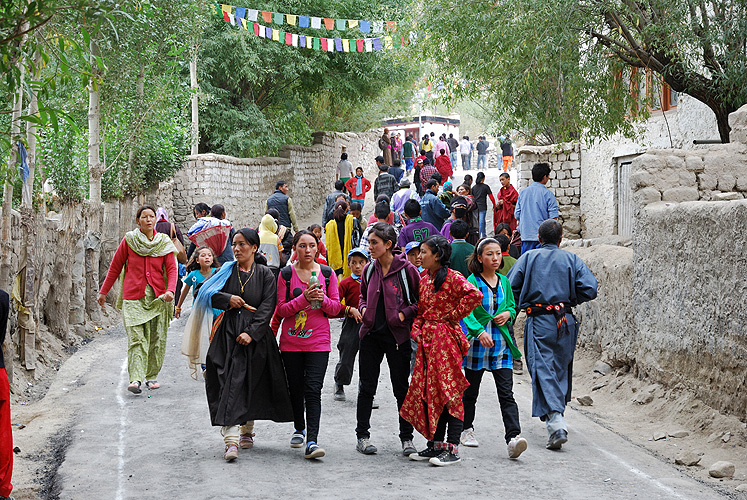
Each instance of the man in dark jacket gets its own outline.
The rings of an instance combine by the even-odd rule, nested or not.
[[[425,192],[421,200],[421,216],[424,221],[428,222],[440,230],[444,223],[445,219],[449,217],[450,212],[443,203],[437,196],[439,182],[432,179],[427,182]]]
[[[323,212],[323,222],[322,227],[326,226],[327,222],[331,220],[335,202],[340,196],[344,196],[347,203],[350,204],[351,201],[349,196],[343,191],[344,187],[344,182],[339,178],[335,183],[335,191],[326,196]]]
[[[293,231],[298,232],[298,226],[295,212],[293,206],[292,201],[288,195],[289,187],[285,181],[279,180],[276,184],[276,191],[266,200],[266,210],[275,208],[279,214],[278,223],[288,227],[292,227]]]
[[[376,162],[379,170],[379,174],[374,183],[374,199],[377,199],[380,194],[385,194],[391,200],[394,193],[398,188],[398,184],[394,176],[388,173],[389,166],[384,163],[384,158],[380,156],[376,157]]]

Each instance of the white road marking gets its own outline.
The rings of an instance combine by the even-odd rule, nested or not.
[[[127,358],[125,358],[121,368],[119,385],[116,388],[116,398],[120,411],[120,425],[118,441],[118,479],[118,484],[115,499],[120,500],[124,499],[125,479],[124,467],[125,465],[125,438],[127,422],[127,406],[124,397],[124,393],[128,384],[128,367]]]
[[[670,487],[640,470],[628,464],[618,456],[596,445],[594,447],[599,451],[613,459],[625,467],[632,473],[650,482],[673,497],[679,498],[685,500],[688,498],[683,496]]]

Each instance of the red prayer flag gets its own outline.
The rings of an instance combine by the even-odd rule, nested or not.
[[[230,23],[230,14],[224,10],[223,13],[224,19],[225,21]]]
[[[356,40],[357,50],[359,52],[363,52],[364,48],[364,42],[362,39],[358,39]]]
[[[386,24],[388,30],[390,31],[394,31],[396,27],[396,22],[394,21],[387,21]]]
[[[270,23],[272,18],[272,13],[267,11],[262,11],[262,16],[265,23]]]
[[[257,23],[253,23],[253,31],[255,36],[258,36],[259,34],[259,24]]]
[[[286,45],[291,45],[292,43],[292,33],[288,32],[286,32],[285,35],[285,41]]]
[[[328,50],[327,41],[328,41],[327,38],[321,38],[321,43],[323,52]]]
[[[328,30],[333,30],[334,28],[335,23],[335,19],[331,18],[324,18],[324,20],[325,28]]]

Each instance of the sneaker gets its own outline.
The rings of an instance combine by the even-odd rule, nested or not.
[[[567,431],[560,429],[550,435],[546,448],[550,450],[557,450],[561,449],[562,445],[567,442]]]
[[[444,466],[451,465],[457,463],[461,461],[461,459],[457,452],[452,451],[448,450],[444,450],[436,457],[431,458],[429,461],[430,464],[437,466]]]
[[[403,455],[405,456],[409,456],[413,454],[416,454],[417,452],[416,448],[415,448],[412,440],[403,440],[402,443]]]
[[[442,452],[440,443],[434,443],[434,444],[419,452],[408,455],[410,459],[416,461],[428,461],[433,458],[439,456]]]
[[[336,385],[336,389],[334,395],[334,399],[337,401],[344,401],[346,400],[346,396],[345,394],[343,385],[337,384]]]
[[[478,447],[479,444],[474,434],[474,428],[470,428],[464,430],[461,435],[460,440],[461,444],[468,447]]]
[[[520,359],[517,359],[513,360],[513,374],[518,375],[522,375],[523,373],[523,363]]]
[[[509,441],[508,446],[508,455],[510,459],[515,459],[519,457],[527,448],[528,443],[525,439],[519,436],[516,436]]]
[[[303,458],[310,459],[315,459],[320,458],[325,456],[325,450],[317,445],[315,442],[310,442],[307,447]]]
[[[377,409],[379,408],[379,404],[376,402],[375,397],[372,401],[372,409]]]
[[[227,462],[231,462],[236,459],[238,458],[238,449],[237,445],[233,444],[232,445],[228,445],[225,447],[224,458]]]
[[[293,448],[299,448],[303,447],[305,439],[305,435],[303,431],[300,432],[296,431],[292,436],[290,442],[290,447]]]
[[[370,442],[368,438],[358,438],[356,448],[357,451],[365,455],[371,455],[377,453],[377,448],[372,444]]]
[[[256,435],[252,433],[250,434],[241,434],[240,437],[239,445],[241,449],[250,449],[253,447],[254,443],[253,437]]]

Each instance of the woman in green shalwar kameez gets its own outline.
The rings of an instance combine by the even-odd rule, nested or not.
[[[128,337],[128,367],[130,382],[128,390],[135,394],[140,394],[143,380],[149,389],[156,389],[160,387],[156,379],[163,363],[168,327],[174,311],[174,293],[177,279],[176,248],[167,234],[155,232],[156,217],[154,208],[144,204],[137,212],[138,229],[126,233],[115,254],[98,297],[99,305],[104,306],[106,296],[116,280],[122,274],[122,288],[118,303],[122,310],[125,329]]]

